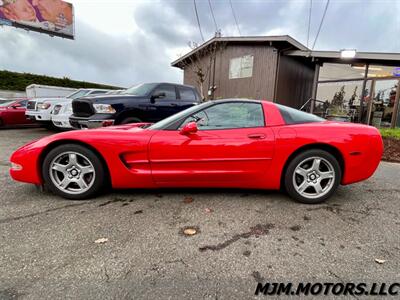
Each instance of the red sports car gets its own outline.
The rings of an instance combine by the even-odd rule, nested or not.
[[[144,123],[131,124],[76,132],[66,132],[50,136],[28,144],[17,150],[11,157],[11,176],[16,180],[46,186],[56,194],[69,199],[83,199],[92,197],[108,185],[114,188],[228,187],[237,188],[274,189],[284,188],[294,199],[304,203],[319,203],[330,197],[340,183],[345,185],[369,178],[377,168],[383,151],[382,139],[376,128],[358,124],[330,122],[313,115],[267,101],[240,100],[236,99],[207,102],[190,108],[152,125]]]
[[[26,107],[28,99],[6,100],[1,99],[0,102],[0,128],[5,127],[29,126],[36,125],[31,121],[26,119],[25,114]]]

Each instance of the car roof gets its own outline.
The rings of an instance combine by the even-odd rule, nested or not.
[[[185,87],[186,87],[190,88],[195,89],[195,87],[191,85],[183,84],[174,83],[168,82],[148,82],[151,84],[155,84],[160,85],[162,84],[171,85]]]
[[[260,100],[244,98],[229,98],[225,99],[209,100],[212,101],[214,103],[234,102],[236,101],[239,102],[248,102],[264,104],[270,105],[274,105],[276,104],[272,101],[268,100]]]

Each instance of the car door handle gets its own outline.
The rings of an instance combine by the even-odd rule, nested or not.
[[[265,135],[260,133],[261,134],[250,134],[247,136],[251,139],[264,139],[265,137]]]
[[[171,103],[170,106],[175,107],[178,105],[175,103]]]

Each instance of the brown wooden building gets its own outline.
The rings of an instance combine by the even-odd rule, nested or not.
[[[272,100],[293,107],[299,107],[311,97],[315,70],[315,64],[303,57],[298,57],[285,55],[286,51],[295,50],[305,51],[309,49],[289,36],[268,36],[266,37],[216,37],[211,39],[187,54],[172,63],[172,66],[184,69],[184,83],[197,87],[202,95],[207,99],[232,98],[247,98]]]

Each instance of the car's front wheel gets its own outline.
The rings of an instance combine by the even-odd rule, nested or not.
[[[323,150],[316,149],[312,149],[299,154],[288,165],[284,179],[286,189],[291,197],[300,202],[308,204],[315,204],[323,202],[331,196],[337,188],[341,179],[341,168],[336,158],[331,154]]]
[[[91,150],[83,146],[74,144],[67,144],[58,146],[50,151],[44,158],[42,172],[45,184],[52,192],[65,198],[75,200],[81,200],[93,197],[99,192],[104,185],[106,178],[104,165],[97,155]]]

